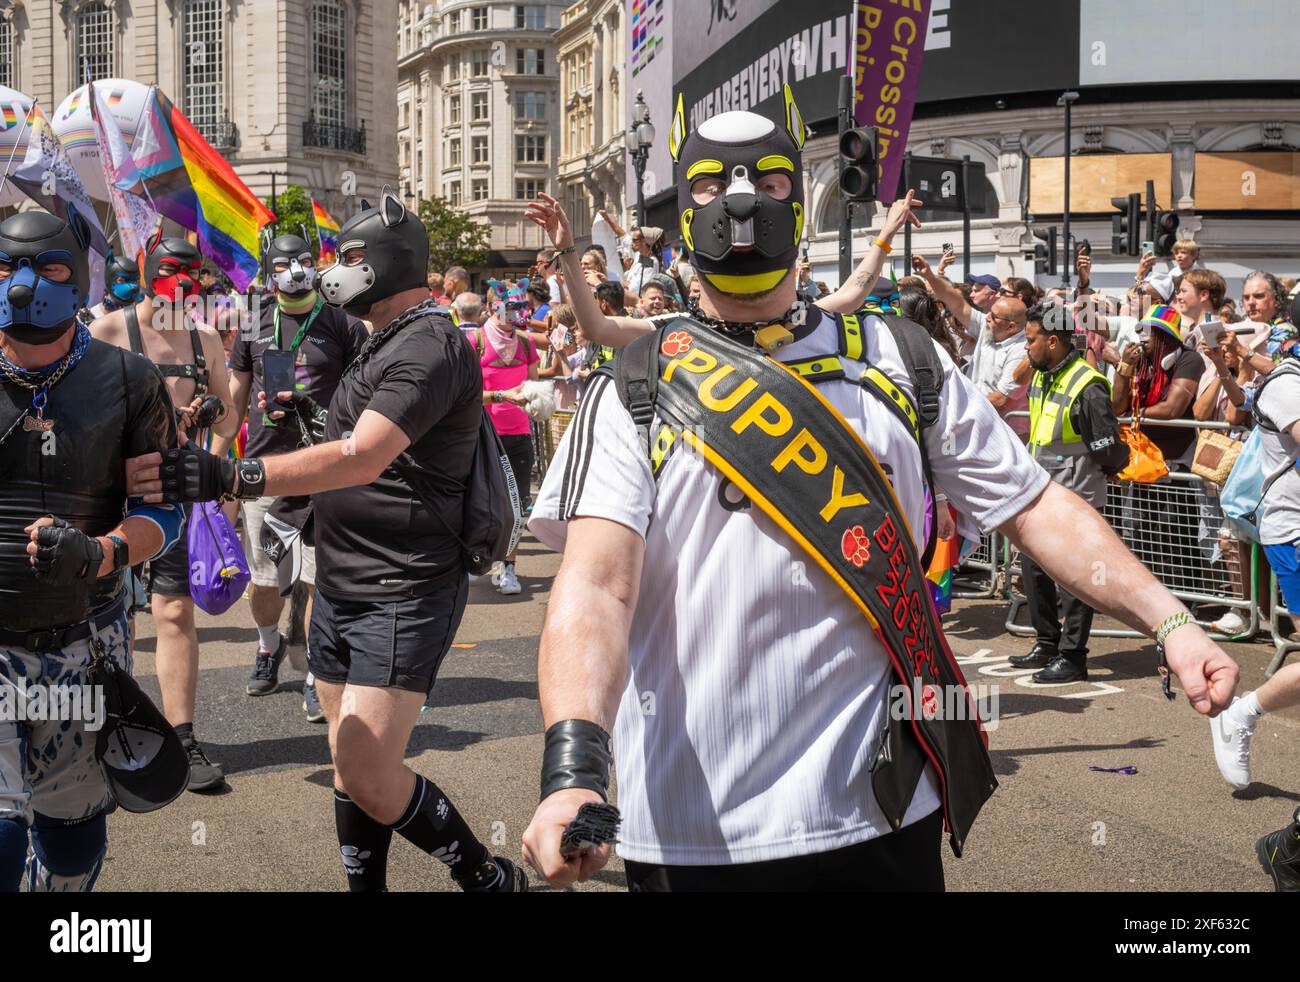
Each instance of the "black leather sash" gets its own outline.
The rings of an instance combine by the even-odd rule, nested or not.
[[[945,817],[957,855],[980,808],[997,786],[973,700],[943,635],[908,524],[893,489],[867,445],[815,388],[783,365],[704,328],[682,329],[680,321],[660,334],[657,409],[669,424],[680,428],[681,437],[743,491],[817,563],[857,606],[888,653],[897,681],[908,688],[908,706],[922,708],[890,728],[896,735],[909,726],[918,744],[939,775]],[[885,796],[873,768],[873,787],[893,826],[898,827],[914,792],[922,760],[906,768],[911,782],[900,797],[897,785]]]

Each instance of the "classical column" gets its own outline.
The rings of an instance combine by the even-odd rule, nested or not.
[[[1195,208],[1193,185],[1195,165],[1195,145],[1192,125],[1175,125],[1169,130],[1169,143],[1173,159],[1172,206],[1181,211],[1189,211]],[[1163,206],[1171,203],[1160,202]]]

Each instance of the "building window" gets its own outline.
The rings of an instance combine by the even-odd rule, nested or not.
[[[471,120],[475,122],[487,121],[489,117],[488,112],[488,93],[484,92],[477,92],[471,94],[471,105],[472,109]]]
[[[446,22],[448,34],[452,34],[459,33],[461,29],[461,11],[457,10],[449,14]]]
[[[477,7],[472,9],[471,14],[471,26],[473,31],[485,31],[488,27],[488,8],[484,7]]]
[[[222,145],[224,135],[220,131],[225,121],[223,29],[224,21],[222,0],[187,0],[183,13],[184,108],[187,116],[201,134],[213,145]]]
[[[462,143],[461,139],[458,138],[448,141],[448,150],[447,167],[459,167],[462,163]]]
[[[546,10],[544,6],[522,5],[516,5],[515,24],[516,29],[537,30],[545,30]]]
[[[541,75],[545,74],[545,53],[543,49],[516,49],[516,74],[525,74]]]
[[[516,179],[515,186],[515,198],[522,200],[532,200],[537,198],[540,193],[544,193],[546,189],[546,182],[542,179]]]
[[[520,134],[515,136],[516,158],[516,163],[546,163],[546,137],[542,135],[526,135]]]
[[[422,146],[418,146],[416,153],[416,168],[418,173],[423,174],[424,166],[424,151]]]
[[[461,60],[458,56],[454,56],[449,60],[448,67],[448,82],[456,82],[461,78],[462,68]]]
[[[473,78],[482,78],[489,76],[490,52],[485,49],[471,51],[471,67],[470,76]]]
[[[340,0],[314,0],[312,25],[314,61],[313,109],[316,123],[341,127],[347,124],[347,70],[346,66],[347,34],[346,15]]]
[[[13,37],[14,29],[11,19],[0,19],[0,85],[11,87],[17,87],[17,75],[13,56],[14,48]]]
[[[84,6],[78,14],[76,22],[77,34],[77,55],[76,76],[82,83],[114,77],[114,20],[111,6],[105,2],[96,2]]]
[[[472,181],[471,194],[471,201],[480,201],[487,200],[489,196],[489,183],[487,179],[476,179]]]
[[[475,164],[486,164],[490,162],[490,157],[488,137],[485,135],[476,135],[472,137],[472,162]]]
[[[521,91],[515,93],[516,119],[537,120],[544,120],[546,116],[546,95],[542,92]]]
[[[448,101],[448,121],[450,125],[457,125],[462,122],[461,115],[461,97],[458,95],[452,95]]]
[[[457,181],[450,183],[447,187],[446,198],[450,206],[455,207],[459,207],[463,204],[461,182]]]
[[[417,107],[415,115],[415,123],[417,135],[422,135],[423,127],[423,111],[422,107]]]

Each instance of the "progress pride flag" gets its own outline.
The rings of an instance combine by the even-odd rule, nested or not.
[[[850,67],[855,79],[855,120],[858,126],[875,126],[878,132],[879,201],[888,205],[896,198],[908,133],[915,103],[931,5],[930,0],[858,0],[855,11],[852,62]]]

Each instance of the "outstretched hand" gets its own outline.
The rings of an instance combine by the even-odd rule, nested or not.
[[[543,192],[537,198],[526,206],[525,216],[543,229],[554,246],[558,249],[568,248],[574,244],[573,234],[568,217],[557,199]]]
[[[918,228],[923,227],[921,222],[914,213],[912,209],[923,207],[923,201],[915,197],[915,189],[909,188],[905,197],[897,199],[890,205],[882,230],[881,239],[888,242],[906,223]]]

